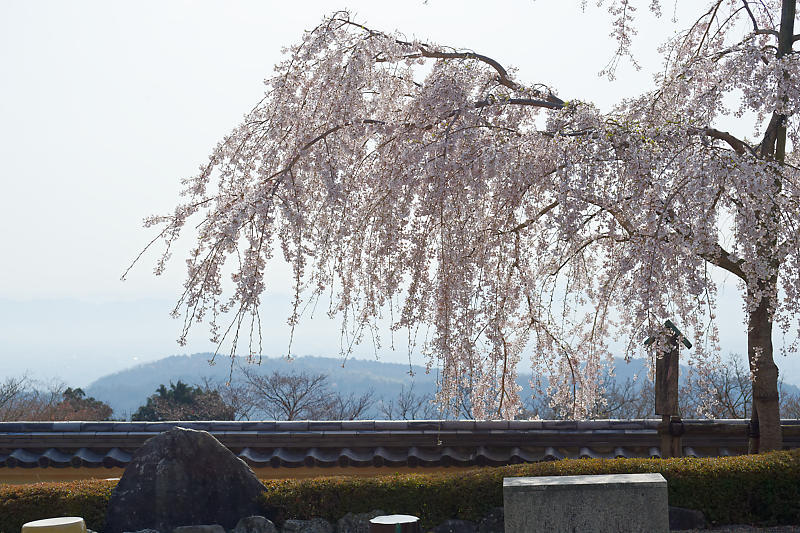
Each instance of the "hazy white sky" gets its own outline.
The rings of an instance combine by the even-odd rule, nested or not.
[[[3,250],[0,256],[0,368],[11,374],[31,369],[45,376],[57,368],[66,379],[84,381],[132,363],[176,353],[214,350],[200,330],[183,349],[173,343],[180,325],[166,315],[181,289],[183,272],[180,249],[165,277],[152,277],[153,255],[146,257],[123,284],[119,275],[154,234],[140,226],[143,216],[169,211],[176,201],[180,178],[193,174],[215,145],[262,96],[262,81],[280,58],[281,47],[291,44],[333,10],[345,7],[374,28],[403,31],[430,41],[473,49],[519,69],[520,79],[550,83],[562,98],[590,100],[604,107],[648,88],[652,69],[660,65],[655,47],[682,25],[670,22],[671,12],[658,22],[642,11],[643,26],[635,46],[643,72],[623,66],[615,83],[596,77],[614,53],[606,13],[591,6],[582,14],[578,1],[526,0],[501,2],[433,0],[426,4],[421,1],[185,1],[115,2],[1,0],[0,5],[0,158],[2,162],[0,220]],[[267,346],[278,351],[286,345],[287,270],[278,265],[269,281],[271,292],[267,307]],[[330,356],[338,351],[338,325],[324,318],[303,323],[296,336],[294,352]],[[724,293],[721,317],[724,350],[745,350],[736,286],[730,281]],[[380,352],[386,360],[408,360],[405,353]],[[677,4],[691,11],[695,1]]]

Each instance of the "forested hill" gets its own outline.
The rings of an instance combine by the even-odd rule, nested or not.
[[[343,395],[362,394],[370,389],[374,391],[376,400],[397,398],[404,386],[406,390],[413,384],[415,393],[421,395],[434,393],[436,376],[435,370],[428,374],[422,366],[355,359],[349,359],[343,364],[342,358],[303,356],[289,361],[284,358],[263,358],[260,365],[247,365],[248,368],[262,374],[271,374],[274,370],[284,374],[303,373],[328,375],[327,382],[330,389]],[[189,356],[171,356],[154,362],[142,364],[98,379],[85,389],[87,394],[110,404],[114,409],[115,417],[126,417],[136,410],[159,385],[180,380],[186,383],[203,385],[205,380],[217,384],[226,384],[231,374],[231,360],[223,356],[217,356],[213,365],[208,364],[212,354],[202,353]],[[234,367],[233,384],[243,379],[240,371]],[[409,375],[410,369],[414,375]]]
[[[436,368],[427,374],[424,367],[370,360],[348,359],[344,364],[341,358],[305,356],[288,361],[284,358],[264,358],[260,365],[242,365],[260,375],[269,375],[276,371],[284,375],[305,373],[326,375],[327,389],[342,396],[360,395],[373,390],[372,405],[360,418],[387,418],[380,403],[398,402],[400,394],[412,390],[415,398],[432,397],[436,388]],[[189,385],[223,386],[231,375],[231,359],[219,355],[213,365],[208,364],[212,354],[203,353],[189,356],[172,356],[153,362],[143,364],[99,378],[85,389],[87,395],[108,403],[114,410],[114,418],[127,419],[162,384],[176,383],[180,380]],[[637,412],[648,412],[651,406],[640,405],[652,401],[652,393],[646,390],[642,393],[641,386],[648,387],[644,360],[634,360],[627,364],[620,359],[615,361],[616,366],[615,377],[607,383],[614,387],[613,396],[609,396],[609,405],[620,404],[616,411],[608,414],[612,417],[638,417]],[[542,399],[531,401],[530,374],[520,374],[517,382],[522,388],[520,394],[527,409],[547,418],[557,415],[545,411]],[[245,380],[239,366],[234,366],[232,384],[244,385]],[[784,383],[784,392],[794,395],[800,394],[800,389]],[[731,380],[737,376],[728,369],[726,380]],[[680,371],[682,379],[687,375],[687,369],[682,366]],[[723,413],[718,413],[716,417],[728,417]]]
[[[375,400],[374,417],[383,418],[378,408],[380,400],[388,401],[395,400],[402,392],[406,392],[413,386],[413,392],[416,396],[433,395],[436,389],[436,368],[427,373],[423,366],[348,358],[344,364],[342,358],[303,356],[288,360],[284,358],[263,358],[260,365],[244,364],[250,370],[267,375],[275,371],[285,374],[299,373],[322,374],[327,376],[327,385],[333,391],[345,396],[352,394],[360,395],[372,389]],[[185,383],[202,385],[206,382],[217,384],[226,384],[231,374],[231,360],[223,356],[217,356],[213,365],[208,364],[212,354],[203,353],[191,355],[172,356],[153,362],[143,364],[105,376],[93,382],[85,389],[86,393],[111,405],[117,418],[127,418],[154,393],[158,385],[180,380]],[[523,387],[523,394],[530,396],[530,373],[519,375],[518,383]],[[233,374],[233,383],[242,382],[243,377],[236,363]],[[641,370],[641,365],[635,365],[636,371]]]

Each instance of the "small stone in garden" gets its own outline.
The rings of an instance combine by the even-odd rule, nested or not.
[[[678,507],[669,506],[669,526],[670,530],[679,530],[704,529],[706,524],[702,511]]]
[[[367,513],[348,513],[337,521],[337,533],[369,533],[370,529],[369,520],[378,516],[382,516],[386,513],[381,510],[374,510]]]
[[[289,519],[284,522],[282,529],[282,533],[294,533],[299,532],[304,525],[304,520]]]
[[[319,518],[314,518],[310,520],[299,520],[291,519],[284,522],[282,533],[334,533],[334,527],[329,523],[323,519]]]
[[[239,521],[231,533],[278,533],[276,526],[268,519],[262,516],[255,515],[255,516],[246,517],[239,520]]]
[[[181,526],[174,528],[173,533],[226,533],[224,528],[216,523],[211,525],[201,525]]]
[[[435,533],[477,533],[478,529],[475,523],[469,521],[454,519],[449,519],[435,527],[432,531]]]
[[[504,507],[495,507],[478,523],[478,533],[504,533]]]

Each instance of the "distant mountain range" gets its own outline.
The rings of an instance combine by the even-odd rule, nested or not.
[[[340,358],[305,356],[295,358],[290,361],[284,358],[263,358],[261,365],[250,365],[250,368],[261,374],[270,374],[275,371],[285,374],[306,372],[312,374],[324,374],[328,376],[327,383],[330,390],[345,395],[353,394],[360,395],[370,390],[374,392],[375,403],[370,413],[369,418],[380,418],[380,400],[388,401],[396,399],[404,388],[407,392],[411,386],[416,395],[434,394],[436,389],[436,368],[427,373],[423,366],[384,362],[373,360],[349,359],[345,362]],[[233,375],[233,380],[242,379],[240,372],[235,366],[231,375],[231,359],[224,356],[217,356],[213,364],[209,364],[213,354],[201,353],[188,356],[178,355],[139,365],[99,378],[84,389],[87,395],[108,403],[114,410],[114,418],[129,418],[161,384],[175,383],[179,380],[191,385],[202,384],[206,381],[216,384],[225,384]],[[645,378],[646,372],[645,360],[635,359],[626,364],[621,358],[615,362],[615,380],[621,384],[637,375]],[[531,397],[530,374],[520,374],[517,381],[522,388],[521,398]],[[784,383],[784,391],[795,394],[800,393],[800,388]],[[681,366],[681,375],[685,377],[687,368]]]
[[[275,371],[285,374],[306,372],[312,374],[324,374],[328,376],[327,383],[330,390],[345,395],[353,394],[360,395],[370,390],[374,391],[376,400],[397,398],[404,386],[407,391],[413,384],[415,394],[422,395],[435,392],[436,386],[436,372],[427,373],[423,366],[353,359],[344,362],[339,358],[305,356],[295,358],[290,361],[285,358],[263,358],[260,365],[250,365],[250,368],[262,374],[270,374]],[[209,362],[213,356],[209,352],[187,356],[172,356],[153,362],[143,364],[99,378],[84,389],[86,394],[106,402],[114,409],[115,417],[128,417],[153,394],[159,385],[180,380],[188,384],[203,384],[205,379],[215,384],[226,383],[231,375],[231,358],[217,355],[212,366]],[[233,380],[241,379],[240,371],[234,368]],[[373,410],[377,416],[377,404]]]

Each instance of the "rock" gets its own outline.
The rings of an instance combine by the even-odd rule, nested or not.
[[[256,515],[248,517],[242,518],[231,532],[232,533],[278,533],[276,526],[271,521],[264,517]]]
[[[478,524],[478,533],[504,533],[504,507],[496,507],[489,512]]]
[[[294,519],[286,520],[283,525],[282,533],[334,533],[334,529],[332,525],[323,519],[319,518],[315,518],[310,520],[296,520]]]
[[[126,533],[161,533],[157,530],[151,529],[144,529],[133,532],[123,532]],[[87,533],[88,533],[89,530],[87,530]]]
[[[477,533],[478,529],[475,523],[469,521],[453,519],[449,519],[435,527],[432,531],[435,533]]]
[[[370,529],[369,520],[375,517],[387,514],[381,510],[374,510],[367,513],[353,514],[355,513],[348,513],[343,517],[337,521],[336,533],[369,533]]]
[[[670,530],[704,529],[706,525],[706,521],[702,512],[697,510],[669,506],[669,526]]]
[[[118,533],[148,529],[170,532],[177,527],[189,524],[218,524],[227,529],[233,528],[241,517],[257,515],[262,511],[257,497],[266,490],[249,467],[207,432],[175,428],[147,440],[133,457],[113,492],[108,506],[105,533]]]
[[[181,526],[174,528],[173,533],[226,533],[224,528],[216,523],[212,525],[201,525]]]

